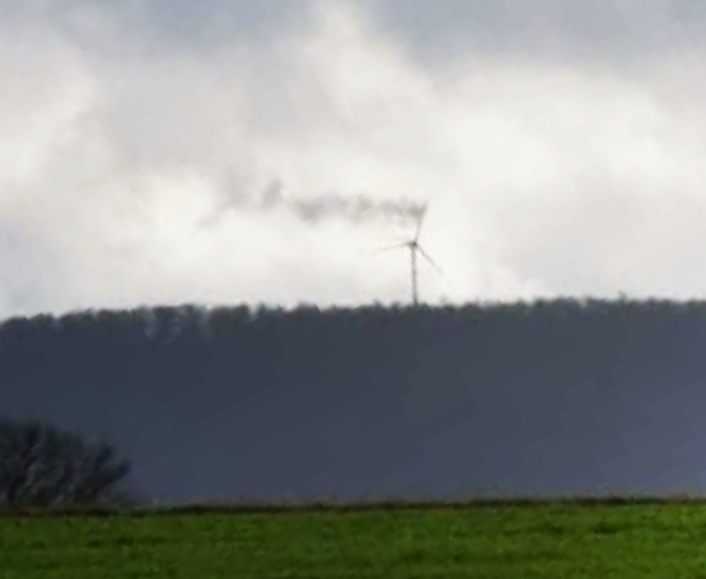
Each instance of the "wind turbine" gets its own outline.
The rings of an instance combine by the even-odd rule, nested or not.
[[[408,248],[410,252],[411,282],[411,288],[412,302],[415,307],[419,305],[418,278],[418,253],[422,256],[437,272],[446,277],[444,273],[439,266],[420,244],[419,240],[424,219],[427,212],[428,206],[426,206],[419,216],[416,229],[415,236],[410,240],[381,248],[375,251],[375,253],[404,248]]]

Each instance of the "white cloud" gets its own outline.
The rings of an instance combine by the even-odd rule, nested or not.
[[[408,299],[408,256],[402,252],[370,255],[368,251],[408,233],[407,228],[375,218],[359,226],[335,219],[315,226],[300,222],[282,206],[267,213],[238,213],[228,202],[233,182],[254,193],[280,178],[285,195],[309,199],[327,192],[384,199],[432,200],[422,241],[453,281],[421,266],[421,292],[427,299],[513,298],[537,293],[698,295],[706,284],[706,268],[702,267],[704,192],[704,110],[697,92],[704,76],[694,58],[675,70],[676,55],[652,56],[651,65],[630,74],[598,65],[534,62],[530,58],[471,54],[427,71],[391,35],[376,35],[362,14],[344,3],[322,3],[311,26],[264,48],[236,40],[214,52],[173,55],[145,41],[123,51],[82,52],[65,38],[40,41],[23,27],[0,41],[0,314],[185,301],[230,303],[239,301],[349,303]],[[104,25],[102,35],[121,33]]]

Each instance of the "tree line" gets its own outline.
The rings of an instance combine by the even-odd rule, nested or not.
[[[569,298],[528,302],[476,304],[453,306],[326,308],[303,306],[292,309],[242,306],[207,310],[193,305],[113,311],[83,311],[60,316],[41,315],[29,318],[12,318],[0,324],[0,382],[20,382],[28,377],[50,383],[61,371],[64,381],[87,381],[104,384],[106,389],[120,388],[126,367],[130,366],[132,379],[147,383],[156,375],[168,386],[211,363],[210,379],[230,381],[244,392],[263,388],[272,380],[282,385],[332,381],[342,388],[360,388],[384,367],[385,379],[404,387],[412,367],[418,380],[437,381],[441,368],[447,381],[466,381],[468,376],[456,376],[453,369],[465,364],[490,387],[516,377],[559,355],[572,355],[571,372],[593,374],[611,366],[614,357],[625,355],[625,344],[650,356],[668,355],[706,339],[706,302],[657,300],[582,300]],[[131,464],[107,441],[91,442],[81,435],[45,421],[0,417],[0,508],[15,509],[75,506],[129,506],[145,500],[129,486]],[[420,352],[428,369],[419,370]]]

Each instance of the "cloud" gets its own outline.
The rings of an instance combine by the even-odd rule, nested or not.
[[[586,65],[596,61],[608,62],[612,66],[621,67],[647,60],[658,54],[682,54],[700,46],[706,26],[706,9],[696,0],[614,0],[607,2],[596,0],[532,0],[505,0],[498,2],[455,0],[441,0],[432,5],[424,0],[359,0],[376,17],[378,30],[400,31],[407,49],[429,64],[456,58],[464,61],[469,54],[503,56],[530,54],[536,62],[567,63]]]
[[[421,241],[452,281],[420,266],[420,288],[423,299],[452,301],[564,293],[697,295],[706,284],[700,249],[704,244],[704,127],[702,48],[695,45],[688,51],[647,51],[632,69],[603,59],[547,59],[510,47],[504,52],[468,48],[431,64],[415,54],[412,30],[386,31],[383,4],[365,8],[327,1],[308,4],[303,12],[262,10],[263,37],[249,30],[208,43],[208,27],[195,31],[205,12],[179,30],[176,22],[158,19],[159,4],[74,4],[59,15],[40,2],[13,11],[0,33],[0,314],[182,302],[352,303],[409,299],[408,258],[402,251],[370,256],[370,250],[408,236],[415,213],[430,202]],[[488,30],[522,10],[511,6]]]

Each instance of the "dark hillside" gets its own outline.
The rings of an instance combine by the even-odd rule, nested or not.
[[[500,493],[699,490],[706,465],[706,365],[702,351],[706,344],[706,303],[561,301],[447,308],[250,310],[244,307],[211,311],[210,316],[193,307],[117,312],[88,312],[64,316],[9,320],[0,327],[0,381],[2,410],[15,414],[34,413],[95,434],[110,433],[134,460],[139,481],[147,492],[177,499],[222,497],[257,487],[265,496],[288,491],[297,496],[329,490],[343,496],[397,492],[448,494],[494,488]]]

